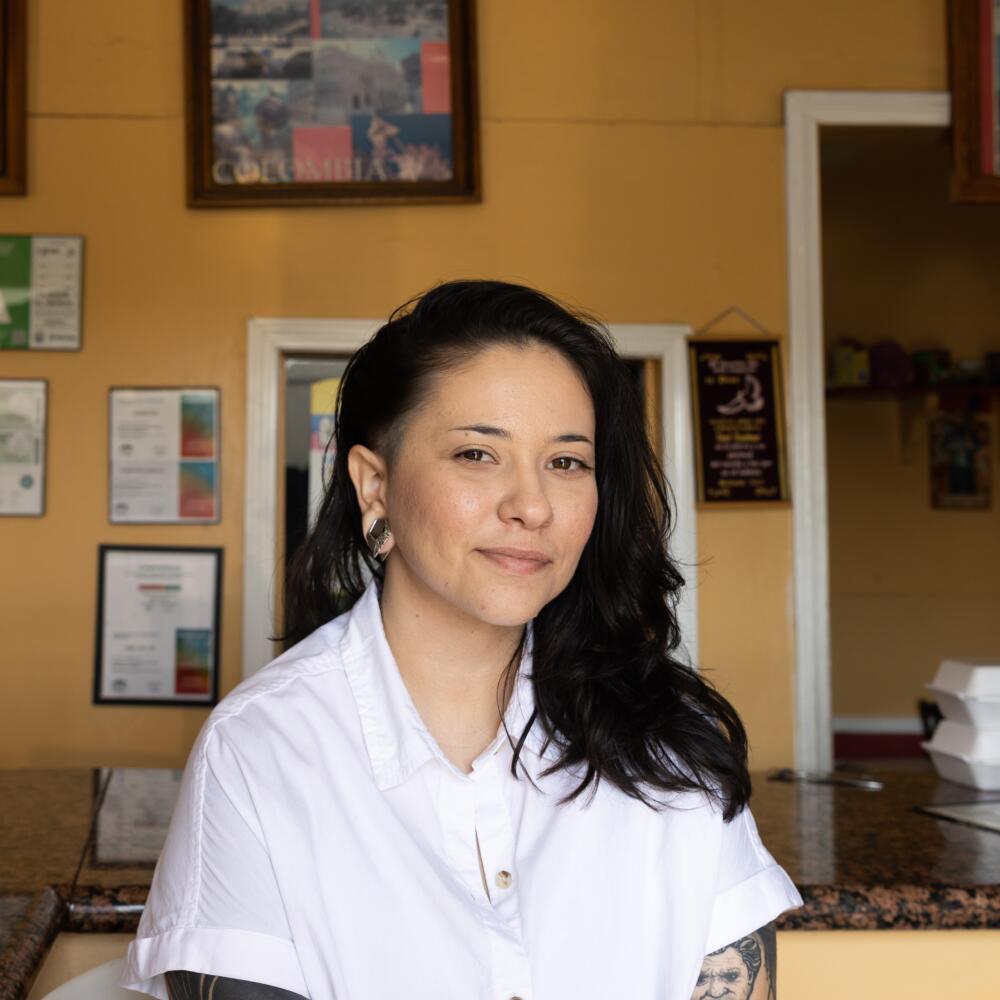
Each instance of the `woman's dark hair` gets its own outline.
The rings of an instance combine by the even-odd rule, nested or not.
[[[484,350],[498,346],[541,346],[558,351],[576,368],[588,388],[595,410],[598,507],[593,529],[570,582],[533,620],[532,684],[547,748],[553,740],[561,756],[545,773],[584,764],[583,782],[561,802],[569,801],[602,778],[655,809],[642,786],[665,791],[701,790],[721,806],[727,822],[750,800],[747,735],[736,709],[704,678],[674,655],[681,641],[675,607],[684,579],[666,549],[672,523],[668,484],[648,434],[639,385],[602,324],[533,289],[503,282],[470,280],[443,283],[405,304],[351,357],[338,386],[333,474],[313,528],[289,562],[283,641],[289,646],[352,606],[366,588],[363,563],[382,586],[385,566],[370,553],[362,533],[362,517],[347,465],[348,451],[358,442],[378,453],[391,470],[402,446],[408,418],[431,402],[440,379]],[[500,680],[509,694],[524,647],[526,632]],[[511,766],[514,773],[522,744],[536,718],[534,714],[520,737]]]

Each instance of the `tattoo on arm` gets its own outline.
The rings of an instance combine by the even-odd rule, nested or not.
[[[167,990],[170,1000],[306,1000],[300,995],[274,986],[230,978],[187,971],[168,971],[165,975]]]
[[[776,936],[775,925],[772,921],[754,932],[710,953],[705,959],[692,996],[692,1000],[708,1000],[712,998],[725,997],[731,1000],[748,1000],[751,996],[765,1000],[776,1000]]]

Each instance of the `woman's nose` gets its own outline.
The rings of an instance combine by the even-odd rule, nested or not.
[[[500,506],[500,516],[506,519],[514,517],[524,522],[526,526],[536,527],[547,522],[552,516],[552,505],[546,494],[541,478],[536,472],[520,471],[513,478]]]

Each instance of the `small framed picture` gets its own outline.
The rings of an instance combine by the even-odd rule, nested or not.
[[[953,163],[952,198],[960,202],[1000,202],[1000,78],[998,55],[1000,39],[1000,10],[992,0],[949,0],[949,62],[952,105]]]
[[[221,517],[220,454],[220,390],[215,387],[112,387],[109,398],[109,522],[142,524],[218,523]]]
[[[47,408],[48,386],[46,379],[0,379],[0,516],[42,516],[45,512],[46,458],[47,452]]]
[[[991,506],[991,422],[987,414],[973,410],[952,410],[942,409],[934,413],[929,422],[929,437],[932,509],[990,510]]]
[[[185,0],[188,151],[188,205],[225,207],[478,201],[480,194],[473,0],[196,0]]]
[[[218,701],[222,552],[219,547],[100,545],[93,704],[213,705]]]

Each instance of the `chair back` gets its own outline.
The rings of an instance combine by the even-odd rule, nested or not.
[[[120,957],[97,966],[69,980],[47,994],[41,1000],[131,1000],[148,995],[125,989],[118,985],[125,961],[125,957]]]

